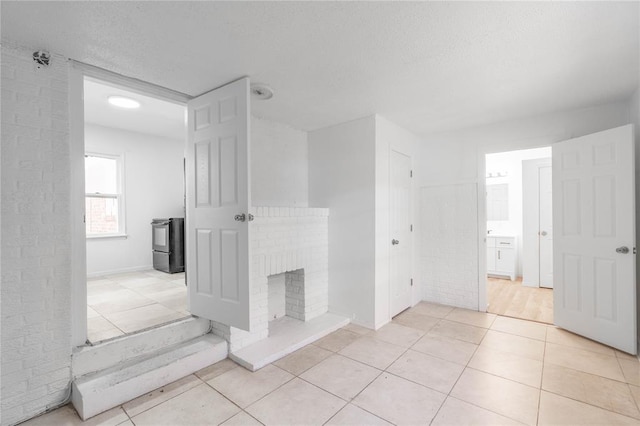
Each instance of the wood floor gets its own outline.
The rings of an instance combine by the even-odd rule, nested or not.
[[[553,324],[553,289],[524,287],[520,278],[515,281],[510,281],[509,279],[487,278],[487,290],[488,312],[506,316]]]

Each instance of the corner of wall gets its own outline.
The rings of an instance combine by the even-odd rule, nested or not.
[[[316,130],[309,133],[309,206],[330,208],[329,226],[329,310],[353,318],[354,322],[373,326],[375,309],[375,249],[374,245],[375,221],[375,116],[370,116]]]

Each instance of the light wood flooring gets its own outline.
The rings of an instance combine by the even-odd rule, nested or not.
[[[523,286],[521,278],[514,281],[507,279],[491,278],[487,278],[487,299],[488,303],[487,312],[493,313],[506,316],[553,324],[553,290],[545,288],[536,288]]]

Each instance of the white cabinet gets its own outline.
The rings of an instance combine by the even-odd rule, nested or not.
[[[508,276],[511,280],[515,280],[516,274],[516,262],[517,258],[516,247],[516,237],[491,236],[487,236],[487,275]]]

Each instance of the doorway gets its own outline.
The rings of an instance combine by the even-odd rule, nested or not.
[[[411,288],[412,284],[411,271],[411,233],[412,229],[411,220],[411,180],[412,174],[411,157],[391,148],[390,155],[390,231],[392,239],[390,253],[390,316],[393,317],[411,306]]]
[[[184,177],[183,164],[186,130],[184,105],[163,100],[85,75],[83,82],[84,104],[84,173],[75,179],[82,179],[85,187],[84,194],[86,273],[86,338],[92,343],[119,337],[190,316],[187,304],[187,293],[183,269],[174,268],[168,273],[155,266],[154,259],[151,222],[155,219],[184,218]]]
[[[551,147],[488,154],[485,156],[486,184],[486,229],[487,311],[501,315],[553,324],[553,287],[551,185]]]

